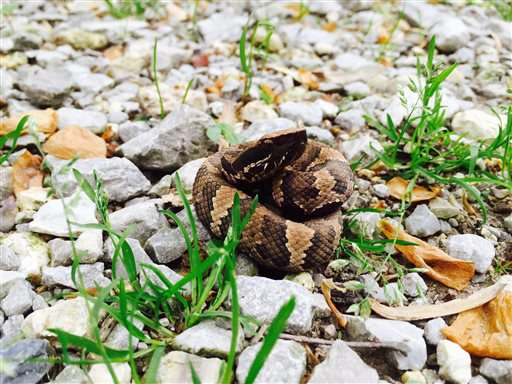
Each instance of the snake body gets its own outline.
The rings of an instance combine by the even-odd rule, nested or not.
[[[230,147],[207,158],[197,173],[193,188],[193,195],[197,216],[214,237],[225,238],[231,223],[231,212],[235,193],[239,194],[241,215],[245,215],[249,210],[254,194],[258,193],[260,200],[248,224],[242,234],[239,249],[262,265],[280,270],[295,271],[317,269],[325,266],[332,257],[338,245],[342,229],[340,207],[353,191],[353,175],[349,165],[341,153],[325,145],[312,140],[308,140],[304,128],[280,131],[264,136],[258,140]]]

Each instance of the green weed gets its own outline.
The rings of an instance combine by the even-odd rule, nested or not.
[[[241,140],[236,134],[233,129],[229,124],[225,123],[217,123],[207,129],[207,134],[208,138],[214,142],[219,143],[222,138],[230,144],[237,144],[241,142]]]
[[[14,130],[0,137],[0,150],[2,150],[6,144],[10,141],[9,146],[10,146],[9,150],[0,156],[0,164],[1,164],[8,160],[9,156],[13,153],[16,148],[16,144],[24,129],[30,116],[26,115],[21,118],[16,126]]]
[[[158,77],[157,66],[157,40],[155,37],[153,48],[152,64],[152,68],[153,82],[154,82],[159,101],[160,113],[160,117],[162,120],[165,116],[165,114],[164,105],[160,90]],[[188,87],[187,90],[185,94],[184,99],[186,99],[186,95],[188,94]]]
[[[131,16],[143,17],[146,11],[146,9],[151,8],[155,9],[159,6],[160,2],[159,0],[104,0],[110,13],[114,18],[121,19]]]

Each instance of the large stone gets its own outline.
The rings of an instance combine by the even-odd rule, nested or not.
[[[29,231],[63,237],[69,237],[70,233],[74,234],[84,232],[85,228],[80,224],[94,224],[98,222],[96,216],[96,206],[83,191],[78,191],[72,195],[61,200],[51,200],[42,206],[33,217],[33,221],[29,223]]]
[[[282,305],[286,303],[291,297],[295,297],[296,303],[295,308],[288,320],[287,326],[287,330],[292,332],[305,333],[309,331],[314,317],[318,315],[327,315],[330,313],[328,308],[322,295],[311,293],[301,285],[285,280],[273,280],[263,277],[237,276],[237,282],[240,308],[243,315],[250,316],[264,323],[270,323],[277,314]]]
[[[58,374],[52,383],[55,384],[91,384],[87,376],[83,370],[79,366],[73,365],[68,365]]]
[[[106,364],[94,364],[89,371],[88,375],[92,383],[111,384],[130,384],[131,380],[131,369],[129,363],[111,363],[111,366],[117,378],[117,381],[114,381],[108,368]]]
[[[323,115],[322,110],[318,104],[311,103],[305,102],[296,102],[291,101],[283,103],[279,105],[280,114],[284,117],[296,121],[302,121],[306,125],[312,126],[316,126],[321,124]]]
[[[116,232],[120,233],[128,229],[128,237],[134,238],[143,243],[150,237],[160,229],[168,227],[168,224],[164,217],[159,211],[154,201],[144,201],[144,202],[133,204],[110,214],[110,219],[112,227]]]
[[[476,140],[490,140],[495,138],[499,132],[499,119],[493,114],[477,109],[470,109],[465,111],[459,112],[454,115],[451,123],[453,131],[460,135],[463,135],[468,138]]]
[[[361,159],[363,156],[367,159],[374,159],[376,156],[376,152],[379,152],[383,150],[382,145],[376,140],[371,137],[367,134],[364,134],[352,139],[344,141],[341,145],[341,149],[349,161],[355,161]]]
[[[447,249],[447,253],[451,256],[456,258],[473,262],[475,266],[475,270],[479,273],[484,273],[488,271],[491,266],[496,253],[494,246],[492,242],[480,236],[472,234],[461,234],[449,236],[446,245]]]
[[[0,244],[0,270],[7,271],[13,271],[17,270],[20,266],[20,258],[16,253],[6,246]]]
[[[208,155],[208,150],[212,144],[206,136],[206,130],[214,125],[213,119],[199,110],[187,106],[183,106],[170,114],[156,127],[147,132],[141,134],[123,144],[120,149],[124,156],[131,160],[140,167],[151,169],[174,170],[191,160]]]
[[[160,263],[169,263],[181,257],[187,249],[185,239],[179,228],[161,228],[146,241],[144,248],[155,262]]]
[[[108,40],[105,34],[92,32],[81,29],[75,28],[67,29],[55,35],[55,40],[57,44],[70,44],[73,48],[78,49],[91,49],[98,50],[104,48],[108,44]]]
[[[436,37],[436,47],[441,51],[449,53],[454,52],[460,48],[464,47],[469,41],[470,37],[470,33],[469,29],[459,17],[451,16],[445,16],[435,23],[429,34]]]
[[[437,346],[437,362],[440,367],[439,372],[440,376],[451,383],[458,384],[466,384],[470,381],[472,376],[471,369],[471,355],[459,346],[459,345],[448,340],[441,340]]]
[[[114,349],[123,350],[127,350],[130,348],[136,349],[140,340],[135,337],[130,335],[130,332],[122,325],[118,323],[110,333],[105,341],[105,345],[110,348]],[[141,321],[136,318],[131,317],[128,319],[137,329],[142,330],[144,325]]]
[[[402,321],[378,319],[372,318],[364,320],[362,318],[350,316],[348,319],[347,332],[352,339],[388,342],[395,342],[402,343],[404,350],[390,352],[387,356],[391,361],[395,367],[401,370],[419,370],[425,365],[427,358],[427,351],[425,342],[423,338],[423,331],[410,323]]]
[[[441,227],[440,223],[436,216],[430,211],[427,205],[421,204],[416,207],[412,214],[407,217],[405,221],[405,225],[408,233],[414,236],[423,237],[427,237],[432,235],[440,231]]]
[[[97,286],[104,287],[110,284],[110,280],[103,275],[104,267],[104,263],[96,263],[94,264],[84,264],[79,266],[76,277],[78,282],[83,281],[84,288],[89,289]],[[42,270],[42,283],[47,286],[52,287],[58,285],[76,289],[77,288],[72,278],[72,267],[59,266],[57,267],[44,267]]]
[[[508,384],[512,383],[512,360],[497,360],[489,358],[484,358],[481,363],[480,368],[480,373],[486,377],[496,382],[496,384]]]
[[[424,328],[424,336],[428,344],[436,346],[438,345],[440,341],[446,338],[442,332],[443,328],[447,327],[446,322],[441,318],[430,319],[425,325]]]
[[[11,287],[19,281],[24,281],[26,277],[26,274],[20,272],[14,271],[6,271],[0,270],[0,299],[2,299],[8,294]]]
[[[48,340],[34,339],[24,339],[17,342],[4,348],[0,348],[0,382],[4,384],[36,384],[40,382],[50,369],[51,365],[47,360],[50,353],[50,346]]]
[[[429,205],[430,211],[434,214],[439,218],[446,219],[456,216],[461,212],[461,209],[448,201],[439,197],[437,197],[430,201]]]
[[[289,119],[283,118],[275,118],[273,119],[263,120],[252,123],[241,135],[243,140],[246,141],[257,140],[262,136],[276,131],[293,128],[297,126],[297,123]]]
[[[253,383],[265,384],[263,383],[278,383],[299,384],[306,370],[306,352],[303,346],[296,342],[292,341],[279,339],[268,356],[266,361]],[[262,341],[252,346],[248,347],[240,354],[236,371],[236,375],[239,382],[244,382],[247,376],[250,367],[256,355],[262,346]]]
[[[240,111],[242,119],[249,122],[253,123],[257,121],[272,119],[277,118],[278,116],[274,109],[260,100],[255,100],[246,104]]]
[[[204,384],[217,384],[225,364],[223,360],[216,358],[205,358],[184,352],[180,351],[172,351],[163,357],[159,366],[156,380],[156,384],[172,384],[193,383],[190,365],[192,366],[198,377],[200,382]]]
[[[151,186],[150,182],[134,164],[129,159],[115,157],[106,159],[106,158],[83,159],[75,161],[70,167],[67,161],[58,160],[52,157],[49,162],[54,174],[53,181],[55,185],[62,193],[69,194],[78,187],[78,183],[73,174],[73,169],[78,170],[91,185],[94,185],[94,172],[102,182],[104,189],[111,201],[122,202],[147,192]]]
[[[33,297],[34,294],[29,283],[22,280],[18,280],[13,283],[6,297],[2,300],[0,305],[2,310],[7,316],[18,315],[22,315],[26,312],[32,307]]]
[[[107,124],[107,118],[105,114],[97,111],[69,108],[61,108],[57,111],[58,115],[58,128],[63,129],[69,126],[77,125],[92,132],[97,134],[103,132]]]
[[[59,107],[63,102],[66,97],[70,94],[73,84],[70,73],[63,69],[41,69],[32,71],[19,82],[20,87],[28,97],[32,104],[43,107]]]
[[[59,328],[69,333],[79,336],[84,336],[88,333],[89,319],[89,312],[84,298],[78,297],[77,298],[68,300],[61,300],[51,307],[35,311],[25,318],[22,325],[22,331],[26,337],[49,337],[56,335],[48,330],[52,328]]]
[[[218,326],[214,320],[206,320],[186,330],[177,336],[174,340],[173,346],[177,349],[192,353],[209,357],[215,357],[226,358],[229,353],[232,334],[231,330],[225,329]],[[242,327],[238,333],[237,352],[240,352],[243,346],[244,337]]]
[[[211,44],[215,42],[236,42],[240,37],[243,27],[247,21],[247,16],[242,16],[234,14],[231,10],[226,12],[216,13],[212,14],[209,18],[203,19],[197,23],[200,31],[203,36],[206,43]]]
[[[40,276],[42,267],[47,266],[49,261],[48,252],[48,245],[35,234],[28,232],[13,232],[5,238],[0,240],[0,243],[9,248],[19,257],[20,265],[18,271],[27,275]]]
[[[340,340],[336,340],[331,347],[325,360],[316,366],[313,371],[308,383],[313,384],[370,384],[377,383],[379,379],[377,371],[368,365],[344,342]]]

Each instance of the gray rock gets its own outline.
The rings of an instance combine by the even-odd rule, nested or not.
[[[73,365],[69,365],[64,367],[64,368],[56,377],[52,383],[55,384],[89,384],[90,381],[86,374],[79,366]]]
[[[190,366],[193,367],[201,383],[217,383],[225,364],[223,360],[216,358],[205,358],[184,352],[180,351],[172,351],[163,357],[159,366],[156,380],[156,384],[174,384],[193,383]]]
[[[429,4],[425,2],[411,2],[405,1],[403,5],[402,9],[407,20],[414,26],[418,26],[427,29],[440,19],[442,11],[441,9],[433,5]]]
[[[440,367],[439,374],[443,379],[455,384],[467,384],[470,380],[472,376],[471,369],[471,355],[459,346],[459,345],[448,340],[441,340],[437,346],[437,362]]]
[[[85,129],[87,129],[96,134],[102,133],[107,125],[107,118],[105,114],[97,111],[69,108],[61,108],[57,111],[58,117],[58,128],[63,129],[69,126],[77,125]]]
[[[240,306],[242,315],[251,316],[264,323],[270,323],[276,315],[282,305],[294,295],[296,300],[296,306],[288,321],[286,330],[294,332],[304,333],[309,331],[311,327],[313,318],[318,315],[327,315],[329,312],[328,308],[322,295],[317,294],[313,294],[303,287],[295,283],[285,280],[272,280],[267,278],[261,277],[238,276],[237,281]]]
[[[512,360],[496,360],[488,358],[484,358],[481,363],[480,368],[480,373],[489,379],[494,380],[498,384],[508,384],[512,383]]]
[[[42,272],[42,283],[50,287],[58,285],[76,289],[72,277],[72,267],[59,266],[57,267],[43,267]],[[97,285],[104,287],[110,284],[110,280],[103,275],[104,267],[104,263],[96,263],[94,264],[83,264],[79,266],[79,272],[82,276],[83,282],[85,288],[93,288]]]
[[[96,73],[84,72],[82,73],[74,74],[73,79],[75,83],[81,90],[94,95],[107,88],[111,87],[114,83],[113,79],[101,73]]]
[[[182,166],[171,175],[171,180],[175,180],[174,179],[178,173],[184,189],[188,192],[192,192],[193,186],[197,173],[205,160],[204,158],[199,158],[201,159],[196,159],[188,162]],[[173,185],[175,184],[173,181]]]
[[[357,353],[347,346],[347,344],[340,340],[336,340],[331,347],[325,360],[316,366],[313,371],[308,383],[315,384],[325,384],[329,383],[344,384],[376,384],[379,380],[379,376],[376,370],[369,366],[361,359]]]
[[[211,117],[200,111],[187,106],[182,106],[170,114],[156,127],[147,132],[141,134],[123,144],[118,150],[140,167],[151,169],[170,170],[176,169],[193,159],[207,156],[209,148],[213,145],[206,136],[207,129],[215,124]]]
[[[254,382],[257,383],[278,383],[299,384],[306,370],[306,352],[303,346],[296,342],[292,341],[279,339],[272,350]],[[262,341],[252,346],[246,348],[239,356],[236,371],[236,376],[239,382],[244,382],[250,367],[257,353],[261,347]]]
[[[87,230],[78,236],[75,242],[75,249],[80,259],[80,263],[86,263],[91,264],[96,262],[102,255],[102,248],[103,242],[101,230],[93,230]],[[71,241],[58,238],[49,241],[48,243],[51,260],[49,265],[53,267],[60,266],[67,266],[72,264],[73,258],[73,249]]]
[[[215,321],[210,320],[206,320],[192,327],[187,329],[176,337],[173,343],[173,347],[179,350],[209,357],[215,357],[226,358],[229,353],[232,334],[231,330],[224,329],[216,325]],[[237,345],[237,354],[241,351],[244,341],[244,337],[242,328],[240,328]]]
[[[488,380],[484,377],[480,375],[478,375],[473,377],[472,377],[468,384],[488,384]]]
[[[360,235],[366,238],[373,238],[376,233],[377,229],[377,225],[379,221],[382,217],[380,213],[376,212],[359,212],[353,216],[353,223],[355,224],[350,227],[351,231],[355,234]]]
[[[283,118],[277,118],[273,119],[265,120],[255,122],[250,125],[247,129],[243,131],[242,136],[243,141],[249,141],[258,139],[262,136],[273,132],[281,130],[294,128],[297,126],[296,122],[289,119]]]
[[[405,221],[405,224],[407,232],[414,236],[427,237],[432,235],[440,231],[441,227],[440,223],[436,216],[430,211],[427,205],[421,204],[416,207],[412,214],[407,217]]]
[[[350,52],[346,52],[339,55],[335,58],[335,64],[339,69],[354,72],[363,69],[363,68],[374,67],[378,64],[372,61],[357,54]]]
[[[14,196],[9,196],[9,197],[0,202],[0,232],[9,232],[14,226],[17,212],[18,212]]]
[[[42,107],[59,107],[63,102],[66,97],[70,94],[73,84],[70,73],[63,69],[40,69],[38,70],[32,71],[26,76],[21,78],[18,84],[28,97],[32,104]]]
[[[15,271],[19,268],[20,264],[20,260],[19,256],[8,247],[4,245],[0,244],[0,270],[7,271]]]
[[[465,46],[469,42],[470,36],[469,29],[459,17],[451,16],[445,16],[440,19],[433,27],[430,31],[430,36],[436,36],[436,48],[444,52],[451,53]]]
[[[4,369],[0,370],[0,381],[4,384],[36,384],[41,381],[51,367],[51,364],[44,360],[48,359],[50,351],[50,346],[48,340],[34,339],[26,339],[17,342],[5,348],[0,349],[0,360]],[[38,361],[33,360],[38,359]]]
[[[2,300],[0,305],[2,310],[7,316],[18,315],[22,315],[26,312],[32,307],[33,297],[33,292],[31,286],[28,282],[21,280],[17,280],[11,287],[6,297]]]
[[[377,184],[373,186],[373,188],[375,195],[382,198],[386,198],[389,197],[390,191],[389,193],[389,188],[384,184]]]
[[[119,136],[123,142],[127,142],[137,136],[150,130],[151,128],[146,122],[142,121],[128,121],[123,123],[119,126],[118,131]]]
[[[329,130],[318,127],[308,127],[307,126],[306,131],[308,137],[321,142],[328,144],[333,144],[335,140],[334,136]]]
[[[414,272],[413,273],[409,273],[404,276],[402,280],[403,287],[406,294],[413,297],[421,296],[425,294],[428,288],[422,277],[418,273]]]
[[[163,228],[159,230],[146,241],[144,248],[155,262],[162,263],[169,263],[180,258],[187,249],[186,243],[181,231],[177,228]]]
[[[279,109],[281,115],[286,118],[296,121],[302,121],[305,125],[314,126],[320,125],[322,121],[323,114],[322,110],[319,105],[313,103],[303,102],[296,102],[288,101],[280,104]]]
[[[53,157],[49,157],[49,163],[53,170],[53,181],[56,187],[60,189],[62,193],[69,194],[77,188],[78,184],[73,174],[72,169],[76,169],[94,186],[94,171],[102,182],[105,191],[111,201],[122,202],[147,192],[150,188],[151,184],[138,168],[129,159],[115,157],[111,158],[102,158],[82,159],[78,160],[70,167],[67,161],[58,160]]]
[[[115,231],[120,232],[130,229],[128,236],[136,239],[143,243],[161,228],[165,228],[169,226],[163,215],[159,211],[154,201],[150,200],[130,205],[120,210],[114,212],[109,215],[112,227]]]
[[[8,271],[0,270],[0,299],[3,299],[8,293],[11,288],[16,282],[20,281],[24,281],[26,277],[25,273],[14,271]]]
[[[358,317],[350,316],[348,319],[347,331],[349,336],[353,339],[358,340],[363,340],[395,342],[403,343],[405,351],[396,351],[390,352],[387,356],[391,361],[395,367],[401,370],[419,370],[425,365],[427,358],[427,352],[425,340],[423,338],[423,331],[410,323],[402,321],[378,319],[371,318],[364,320]]]
[[[140,243],[137,239],[127,238],[125,240],[129,245],[134,257],[136,264],[136,268],[139,273],[141,268],[140,265],[142,263],[149,264],[153,264],[153,262],[142,247]],[[128,276],[124,265],[120,257],[116,260],[116,278],[127,278]],[[113,261],[114,252],[114,248],[111,239],[108,239],[105,244],[107,259],[109,262]]]
[[[499,131],[500,122],[497,116],[482,110],[476,109],[469,109],[456,113],[453,117],[451,124],[453,131],[460,135],[475,140],[492,140],[498,135]]]
[[[21,334],[22,326],[24,319],[23,315],[13,315],[6,320],[3,324],[1,330],[2,337],[1,342],[6,341],[5,344],[9,344],[13,339],[19,339],[19,335]]]
[[[111,123],[116,124],[120,124],[125,122],[129,119],[129,115],[127,113],[120,111],[113,111],[109,113],[108,117],[108,121]]]
[[[258,267],[257,265],[252,259],[241,253],[239,253],[236,260],[236,264],[235,268],[236,272],[236,275],[239,275],[254,276],[258,274]]]
[[[374,159],[376,156],[376,151],[382,151],[383,149],[380,143],[376,140],[372,138],[367,134],[364,134],[352,139],[344,141],[341,145],[341,149],[349,161],[354,161],[364,157],[368,159]]]
[[[446,339],[441,330],[447,326],[446,322],[441,318],[436,318],[431,320],[430,320],[425,324],[424,329],[424,336],[428,344],[432,345],[437,346],[441,340]]]
[[[475,270],[479,273],[484,273],[488,271],[495,256],[495,249],[492,242],[480,236],[472,234],[462,234],[456,235],[449,236],[446,244],[447,252],[450,256],[464,260],[472,261],[475,265]]]
[[[154,268],[155,267],[173,284],[175,284],[181,280],[183,276],[174,271],[170,268],[164,265],[154,264]],[[167,288],[163,281],[151,270],[147,269],[146,268],[145,273],[147,277],[152,283],[157,285],[163,288]],[[181,293],[185,295],[191,295],[191,287],[190,283],[186,283],[181,290]],[[141,275],[139,279],[143,286],[146,282],[146,276]]]
[[[432,212],[435,216],[439,218],[446,219],[456,216],[461,212],[460,208],[452,204],[448,201],[439,197],[437,197],[429,202],[429,207]]]
[[[105,341],[105,345],[110,348],[114,349],[123,350],[127,350],[131,348],[136,351],[139,340],[135,337],[130,335],[128,331],[124,326],[120,324],[116,324],[114,328],[110,333]],[[136,318],[129,318],[129,320],[137,329],[142,330],[144,325],[141,321]]]
[[[365,83],[361,81],[356,81],[358,82],[355,82],[344,85],[344,88],[347,94],[351,96],[357,97],[359,98],[368,96],[370,94],[370,90],[369,86]]]
[[[211,44],[216,41],[229,42],[234,42],[238,41],[242,31],[243,26],[247,23],[247,16],[242,16],[235,14],[231,11],[226,11],[219,13],[214,13],[208,18],[201,20],[197,23],[200,31],[206,43]]]
[[[13,193],[12,178],[12,167],[0,167],[0,201],[2,201],[6,199]]]
[[[64,239],[56,238],[49,241],[48,244],[50,252],[50,266],[54,267],[59,266],[66,266],[72,264],[72,242]]]

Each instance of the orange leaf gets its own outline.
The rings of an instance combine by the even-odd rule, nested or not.
[[[297,81],[313,90],[318,89],[319,85],[317,79],[317,77],[311,72],[303,68],[299,68],[297,72],[296,79]]]
[[[397,199],[401,200],[405,194],[409,183],[408,181],[402,178],[397,176],[386,182],[390,192],[390,195]],[[415,202],[434,199],[440,192],[440,187],[435,187],[430,190],[424,187],[416,185],[413,189],[411,193],[411,202]]]
[[[22,191],[34,187],[42,187],[43,178],[43,174],[40,169],[41,161],[42,161],[41,156],[33,155],[28,151],[25,150],[23,154],[14,162],[12,167],[13,189],[16,196]]]
[[[334,22],[328,22],[322,25],[322,29],[328,32],[334,32],[336,30],[337,26],[338,25]]]
[[[338,310],[332,301],[331,296],[331,290],[334,286],[331,280],[324,279],[321,283],[321,290],[328,305],[331,311],[335,317],[340,327],[345,327],[347,323],[345,316]]]
[[[426,274],[433,279],[440,282],[449,287],[459,290],[464,289],[469,283],[475,272],[474,264],[471,262],[457,259],[450,256],[438,248],[410,235],[403,230],[396,228],[387,220],[379,220],[379,227],[383,234],[389,239],[396,239],[417,244],[418,245],[395,245],[395,248],[405,256],[407,260],[417,267],[427,269]]]
[[[31,118],[35,120],[36,125],[39,132],[48,133],[52,133],[56,130],[57,126],[57,114],[55,110],[49,108],[45,110],[34,110],[15,116],[0,121],[0,135],[3,135],[15,129],[20,119],[27,114],[31,116]]]
[[[447,338],[458,344],[465,350],[471,354],[476,356],[493,358],[498,359],[512,359],[512,284],[509,284],[495,299],[482,306],[460,313],[454,322],[448,327],[441,330]]]
[[[43,150],[47,153],[62,159],[71,159],[76,157],[85,158],[106,157],[106,146],[105,141],[88,130],[77,126],[69,126],[52,135],[43,146]]]

